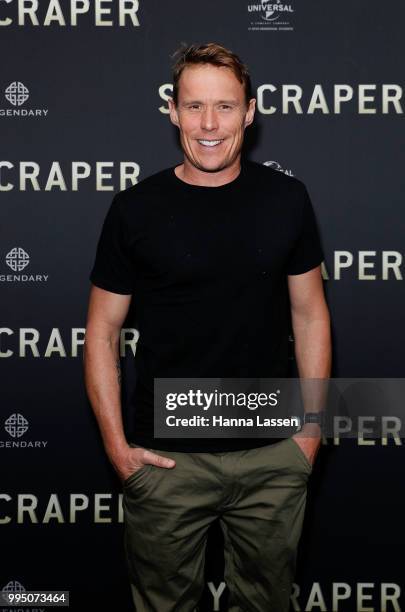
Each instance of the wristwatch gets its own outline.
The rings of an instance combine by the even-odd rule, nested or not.
[[[323,411],[321,412],[305,412],[304,415],[304,424],[310,423],[314,423],[318,424],[322,426],[324,419],[324,413]]]

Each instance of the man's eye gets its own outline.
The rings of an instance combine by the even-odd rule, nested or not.
[[[197,104],[192,104],[194,105],[190,105],[189,108],[194,110],[195,109],[199,109],[199,105]]]
[[[229,105],[223,104],[224,105],[220,105],[220,108],[227,110],[233,108]]]

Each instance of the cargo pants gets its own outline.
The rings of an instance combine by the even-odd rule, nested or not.
[[[287,612],[295,569],[297,548],[302,529],[306,501],[307,483],[313,467],[292,437],[273,444],[248,450],[217,453],[186,453],[148,449],[176,460],[176,468],[166,469],[147,464],[129,476],[123,483],[124,544],[133,600],[136,612],[192,612],[196,610],[204,588],[204,567],[207,532],[212,522],[218,519],[224,534],[225,581],[229,589],[229,612]]]

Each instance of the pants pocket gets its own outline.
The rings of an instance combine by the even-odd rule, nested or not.
[[[313,466],[308,459],[296,441],[292,438],[288,438],[290,445],[294,450],[295,455],[299,459],[301,463],[306,469],[308,473],[312,473]]]
[[[140,479],[142,480],[143,478],[151,468],[151,464],[145,464],[140,468],[139,468],[132,473],[125,479],[123,483],[123,487],[126,487],[133,484],[139,480]]]

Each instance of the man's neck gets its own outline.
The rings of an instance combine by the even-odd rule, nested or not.
[[[180,180],[193,185],[213,187],[224,185],[236,179],[241,170],[241,166],[240,157],[228,168],[225,168],[217,172],[205,172],[195,167],[186,158],[183,163],[175,168],[175,174]]]

